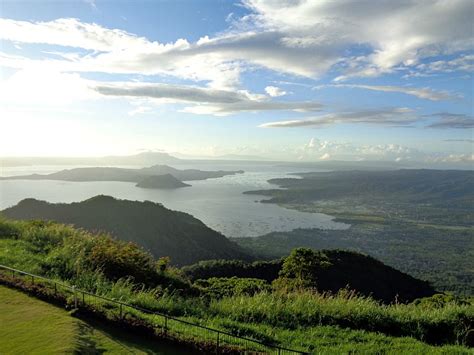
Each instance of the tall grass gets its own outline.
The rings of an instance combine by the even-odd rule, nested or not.
[[[474,323],[474,306],[449,303],[440,308],[424,307],[413,304],[382,305],[370,298],[357,296],[346,291],[334,295],[328,294],[321,294],[308,291],[299,291],[290,293],[262,293],[252,296],[236,296],[213,301],[209,306],[211,312],[240,322],[263,323],[291,329],[321,325],[329,325],[380,332],[396,336],[410,336],[420,340],[435,344],[449,343],[466,344],[468,334]]]
[[[441,307],[431,307],[427,304],[406,304],[383,305],[370,298],[358,296],[348,291],[343,291],[336,294],[323,294],[307,291],[279,292],[261,292],[254,295],[229,296],[218,299],[206,293],[199,295],[184,293],[172,285],[182,285],[178,282],[172,283],[168,281],[174,275],[170,273],[164,283],[152,288],[136,284],[129,278],[123,278],[114,282],[106,278],[100,269],[94,270],[86,269],[67,278],[58,274],[51,265],[57,265],[58,261],[65,260],[69,263],[78,263],[81,259],[76,257],[82,251],[73,249],[66,251],[64,239],[93,238],[89,233],[66,226],[49,223],[42,224],[37,222],[16,222],[0,220],[0,263],[31,272],[55,278],[62,277],[63,281],[81,289],[148,309],[180,317],[190,317],[205,322],[217,324],[222,328],[254,335],[262,338],[271,337],[271,329],[279,329],[280,334],[291,332],[295,334],[311,333],[321,326],[353,329],[399,337],[410,337],[433,344],[469,344],[469,330],[473,335],[474,306],[470,304],[447,303]],[[267,330],[258,336],[259,328]],[[70,244],[76,246],[81,244]]]

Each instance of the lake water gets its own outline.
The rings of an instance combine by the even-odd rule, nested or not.
[[[26,198],[34,198],[51,202],[78,202],[100,194],[109,195],[117,198],[142,201],[147,200],[161,203],[168,208],[189,213],[202,221],[207,225],[229,237],[254,237],[274,231],[288,231],[299,228],[345,229],[349,225],[332,221],[333,217],[323,214],[302,212],[291,210],[272,204],[259,203],[262,197],[254,195],[243,195],[244,191],[276,187],[266,181],[271,178],[284,177],[292,171],[287,168],[269,165],[259,166],[252,164],[244,166],[235,163],[211,165],[202,162],[199,166],[180,164],[174,167],[181,169],[188,168],[232,170],[243,169],[245,173],[221,178],[189,182],[191,187],[172,190],[144,189],[136,187],[134,183],[120,182],[71,182],[47,180],[38,181],[30,180],[0,180],[0,210],[14,205]],[[35,173],[45,174],[73,167],[69,166],[29,166],[27,167],[3,167],[0,172],[1,176],[23,175]]]

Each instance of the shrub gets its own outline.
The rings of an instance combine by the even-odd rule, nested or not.
[[[259,292],[266,291],[270,291],[271,288],[269,284],[263,280],[252,278],[241,278],[233,277],[231,278],[212,278],[205,280],[198,280],[194,283],[200,287],[204,288],[205,292],[213,298],[220,298],[225,296],[240,295],[253,295]]]
[[[20,222],[16,222],[3,219],[0,216],[0,238],[12,238],[16,239],[17,238],[21,235],[22,231],[23,224]]]

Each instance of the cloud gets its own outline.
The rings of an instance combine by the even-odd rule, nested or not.
[[[427,164],[421,166],[430,166],[429,163],[455,163],[461,165],[473,163],[473,153],[454,153],[426,152],[415,148],[391,143],[383,144],[362,144],[325,140],[314,137],[305,143],[282,144],[275,146],[270,146],[263,144],[248,144],[241,146],[201,145],[198,147],[180,148],[180,152],[191,155],[210,156],[235,155],[259,157],[281,161],[303,161],[310,162],[326,160],[353,161],[381,161],[404,162],[423,162]]]
[[[228,104],[246,101],[250,99],[249,95],[243,92],[229,91],[204,88],[193,86],[185,86],[165,84],[126,83],[98,84],[94,89],[103,95],[112,96],[143,97],[159,99],[171,99],[186,102],[211,103]]]
[[[339,56],[338,61],[346,71],[345,77],[356,76],[373,76],[392,71],[396,66],[415,66],[421,59],[444,54],[451,54],[473,49],[472,18],[472,2],[468,0],[439,0],[428,3],[416,0],[367,2],[353,1],[286,1],[245,0],[245,4],[256,14],[248,22],[257,23],[261,29],[268,31],[276,29],[285,34],[286,42],[295,46],[310,47],[324,47],[331,43],[330,47],[336,50]],[[363,45],[366,53],[358,56],[351,55],[351,47]],[[346,50],[346,55],[342,54],[341,49]]]
[[[451,163],[472,164],[474,157],[473,153],[461,153],[457,154],[434,152],[425,152],[418,149],[391,143],[385,144],[359,144],[321,140],[313,137],[308,143],[294,149],[292,158],[307,161],[333,160],[380,161],[407,162],[444,163]]]
[[[130,116],[134,116],[138,114],[144,114],[149,113],[152,111],[152,107],[144,106],[139,105],[134,109],[128,112],[128,113]]]
[[[146,49],[163,50],[165,46],[159,44],[150,42],[145,38],[136,36],[125,31],[116,29],[108,29],[94,23],[85,23],[73,18],[63,18],[45,22],[37,21],[39,22],[20,21],[4,18],[0,18],[0,39],[25,43],[59,45],[62,46],[79,48],[96,51],[110,51]]]
[[[17,71],[6,80],[0,81],[0,102],[23,105],[26,101],[29,105],[42,106],[57,106],[68,105],[74,102],[97,99],[99,95],[95,92],[89,89],[91,81],[81,78],[78,74],[72,73],[63,73],[56,71],[50,69],[52,68],[30,67],[32,68]]]
[[[261,124],[259,127],[264,128],[283,128],[306,127],[321,127],[336,124],[359,124],[382,125],[402,127],[410,127],[419,122],[424,121],[429,118],[434,118],[434,121],[424,126],[425,128],[448,129],[470,129],[474,128],[474,117],[463,114],[458,114],[446,112],[437,113],[429,115],[417,115],[415,111],[407,108],[394,108],[382,110],[368,110],[333,113],[301,119],[295,120],[278,121]]]
[[[241,73],[255,67],[262,67],[281,73],[313,78],[317,78],[334,68],[341,79],[353,76],[374,76],[390,72],[400,67],[416,68],[421,59],[447,54],[454,56],[451,61],[442,64],[433,62],[431,70],[450,70],[454,67],[467,67],[460,62],[473,61],[465,52],[474,49],[471,21],[472,0],[439,0],[428,3],[414,0],[389,2],[329,1],[279,1],[245,0],[243,5],[252,12],[240,19],[233,19],[229,29],[212,37],[203,37],[192,44],[185,39],[178,39],[171,43],[161,43],[118,29],[112,29],[70,18],[34,22],[0,19],[0,38],[17,43],[37,43],[62,46],[66,48],[79,48],[86,51],[74,60],[63,60],[59,66],[63,71],[121,73],[149,75],[170,75],[198,82],[202,80],[214,88],[234,88],[239,86]]]
[[[426,158],[426,161],[430,162],[441,163],[459,163],[470,164],[472,168],[472,164],[474,161],[474,154],[469,154],[435,154],[431,155]]]
[[[474,117],[463,114],[457,114],[442,112],[443,113],[438,113],[426,116],[427,117],[434,117],[438,120],[426,126],[427,128],[446,129],[470,129],[474,128]]]
[[[455,95],[445,91],[439,91],[428,88],[414,88],[410,87],[388,86],[363,85],[349,84],[336,84],[334,85],[327,85],[334,87],[355,88],[386,92],[397,92],[402,93],[420,98],[429,100],[434,101],[449,100],[461,98],[459,95]]]
[[[179,39],[172,43],[165,44],[149,40],[119,29],[109,29],[94,23],[85,23],[75,19],[67,18],[46,22],[37,22],[19,21],[8,19],[0,19],[0,39],[23,43],[57,45],[65,47],[62,60],[47,58],[32,60],[27,58],[13,57],[2,53],[1,64],[17,68],[23,68],[32,64],[53,67],[57,70],[72,72],[99,72],[115,74],[168,75],[196,81],[208,81],[213,87],[234,87],[238,85],[240,73],[240,64],[236,60],[230,62],[216,54],[204,51],[200,54],[197,50],[201,45],[195,44],[191,45],[186,39]],[[70,55],[71,47],[76,52],[81,49],[81,54],[72,60],[66,56]]]
[[[211,114],[221,116],[239,112],[276,111],[318,111],[323,106],[319,103],[315,102],[299,102],[287,101],[283,102],[271,101],[264,95],[252,94],[244,90],[239,91],[223,90],[193,86],[162,84],[134,83],[110,83],[94,85],[93,89],[99,93],[106,96],[137,98],[145,98],[167,103],[190,103],[195,105],[186,107],[181,111],[198,114]]]
[[[333,113],[297,120],[278,121],[265,123],[259,126],[263,128],[282,128],[305,127],[320,127],[335,124],[368,124],[377,125],[400,126],[409,126],[418,121],[418,117],[414,113],[414,111],[406,108],[392,108],[394,109],[355,111],[349,112]]]
[[[97,10],[97,6],[95,0],[84,0],[85,3],[90,6],[93,10]]]
[[[319,157],[319,160],[329,160],[331,159],[331,155],[327,153],[323,154],[323,155]]]
[[[446,72],[463,71],[470,72],[474,71],[474,55],[472,54],[470,55],[461,55],[460,57],[450,60],[440,60],[418,65],[417,69],[428,72]]]
[[[452,142],[469,143],[474,143],[474,139],[446,139],[443,141],[448,142]]]
[[[326,160],[330,159],[335,160],[388,160],[393,161],[424,160],[428,155],[416,149],[411,148],[395,144],[366,145],[360,145],[352,143],[344,143],[324,140],[320,140],[316,138],[312,138],[308,143],[296,149],[295,152],[299,160]]]
[[[287,92],[278,87],[272,86],[267,86],[265,89],[266,93],[270,96],[272,97],[276,97],[283,96],[287,94]]]

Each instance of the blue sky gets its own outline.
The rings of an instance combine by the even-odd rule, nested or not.
[[[473,2],[468,0],[381,2],[353,1],[266,1],[262,0],[230,1],[5,1],[0,6],[0,116],[7,135],[0,144],[0,156],[36,155],[75,156],[135,153],[144,150],[157,150],[203,157],[231,154],[252,155],[274,159],[313,161],[326,160],[373,160],[450,162],[472,164],[474,38],[472,27]]]

